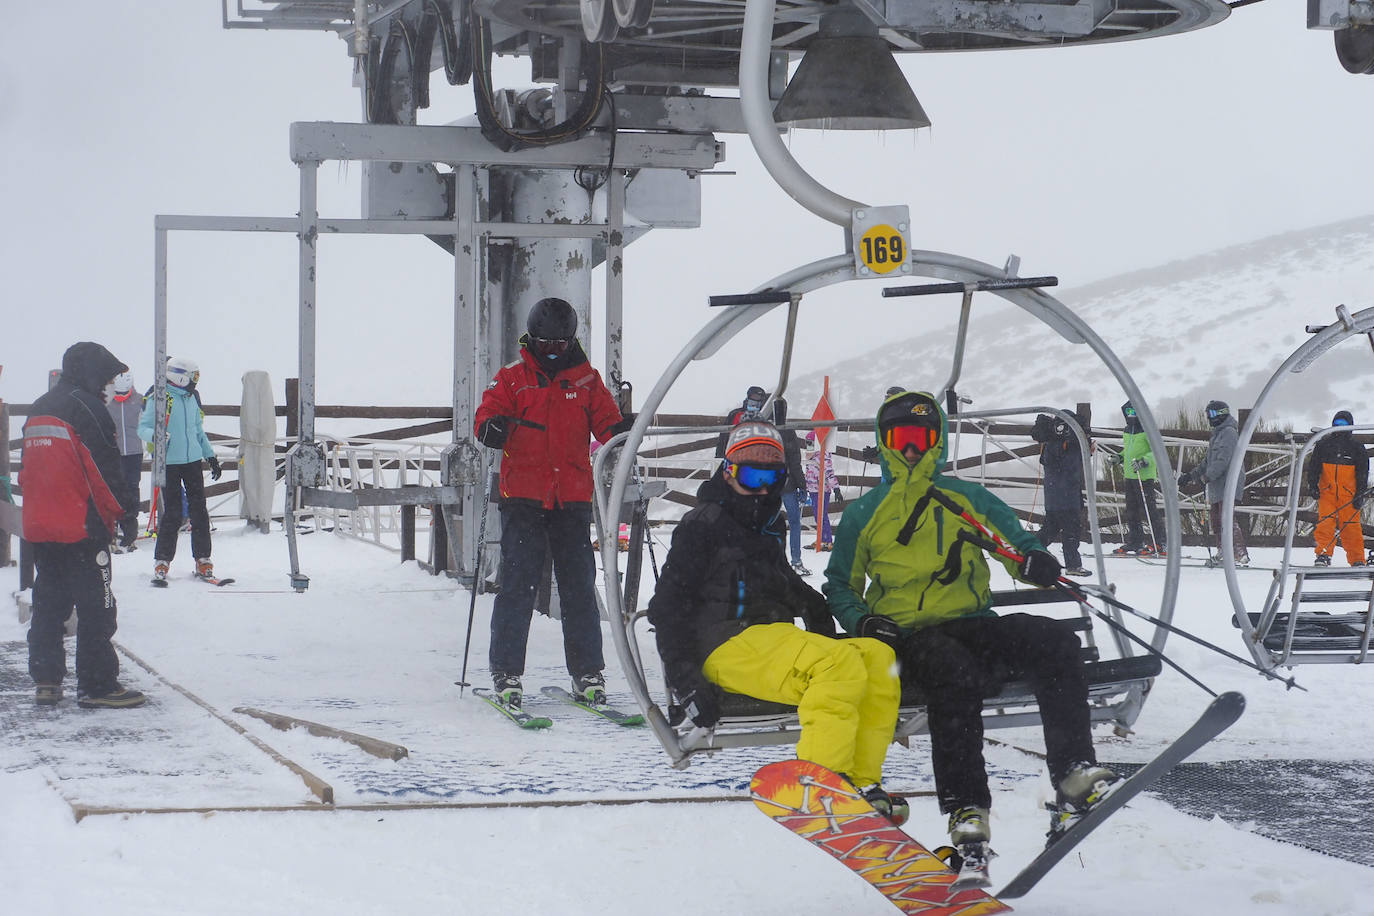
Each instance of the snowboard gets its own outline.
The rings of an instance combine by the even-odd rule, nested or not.
[[[1134,797],[1148,788],[1191,754],[1209,742],[1236,721],[1244,711],[1245,699],[1239,692],[1225,692],[1215,698],[1194,724],[1162,752],[1117,787],[1091,811],[1053,842],[997,893],[999,897],[1013,899],[1024,895],[1060,861],[1104,821]]]
[[[608,720],[616,724],[624,726],[635,726],[644,724],[644,715],[637,713],[627,713],[614,708],[607,704],[593,705],[582,701],[565,689],[555,686],[546,686],[540,689],[542,694],[554,698]]]
[[[929,916],[974,916],[1010,912],[1011,908],[979,889],[952,889],[955,876],[936,856],[877,812],[844,777],[810,761],[788,760],[769,764],[756,771],[751,782],[751,797],[757,808],[776,822],[831,855],[871,885],[901,912]]]
[[[522,709],[514,709],[503,704],[491,690],[484,688],[473,688],[472,693],[487,704],[499,711],[508,719],[520,727],[526,729],[540,729],[552,727],[553,723],[550,718],[534,716]]]

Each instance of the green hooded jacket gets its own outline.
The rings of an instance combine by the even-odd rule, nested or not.
[[[884,445],[874,423],[883,482],[846,508],[836,532],[822,590],[837,621],[849,633],[856,634],[860,618],[869,614],[888,616],[907,632],[965,616],[996,616],[991,607],[990,571],[982,548],[959,538],[960,531],[981,536],[974,525],[928,493],[933,487],[979,523],[1022,553],[1042,547],[1036,537],[1023,529],[1011,508],[980,484],[944,476],[937,471],[946,463],[947,417],[930,394],[905,392],[886,399],[883,404],[915,394],[938,413],[940,424],[938,447],[929,449],[912,468],[899,453]],[[899,543],[899,536],[915,515],[908,544]],[[1012,575],[1020,574],[1016,562],[998,557]]]

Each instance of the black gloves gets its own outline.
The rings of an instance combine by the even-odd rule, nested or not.
[[[720,706],[713,687],[705,686],[694,689],[680,698],[680,705],[687,717],[697,726],[703,728],[712,728],[720,719]]]
[[[836,506],[844,504],[844,498],[842,492],[838,487],[833,492],[833,500]]]
[[[1021,563],[1020,570],[1021,577],[1026,581],[1041,587],[1050,587],[1056,584],[1062,570],[1061,564],[1054,556],[1045,550],[1030,550],[1024,557]]]
[[[631,429],[636,419],[636,413],[628,413],[623,416],[623,418],[610,428],[609,435],[612,436],[627,432]]]
[[[878,463],[880,454],[877,446],[865,446],[861,452],[862,462],[874,464]]]
[[[1149,461],[1145,458],[1141,457],[1134,459],[1131,463],[1131,468],[1136,471],[1139,472],[1143,471],[1149,467]]]
[[[216,457],[212,455],[207,459],[210,469],[210,475],[213,482],[219,480],[222,474],[222,469],[220,463]]]
[[[503,447],[509,435],[508,418],[500,416],[496,416],[483,421],[478,430],[478,440],[484,445],[490,448],[499,449]]]
[[[895,649],[899,646],[902,634],[900,628],[895,621],[886,616],[869,614],[861,617],[858,623],[857,630],[857,636],[879,639]]]

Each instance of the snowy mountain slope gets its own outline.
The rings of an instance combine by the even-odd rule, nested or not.
[[[1332,323],[1339,303],[1355,311],[1374,306],[1374,219],[1374,215],[1279,235],[1075,287],[1067,276],[1053,293],[1082,317],[1119,357],[1164,422],[1182,406],[1195,411],[1213,397],[1229,401],[1234,407],[1249,407],[1280,363],[1307,338],[1304,325]],[[1090,400],[1096,422],[1117,426],[1124,397],[1114,379],[1087,348],[1070,345],[1037,320],[987,293],[975,297],[967,356],[957,391],[973,399],[970,410],[1037,404],[1064,406]],[[888,385],[937,389],[949,375],[959,297],[951,294],[910,307],[895,328],[925,324],[929,330],[910,335],[894,329],[892,342],[861,355],[797,377],[789,391],[794,404],[814,404],[820,390],[820,375],[830,374],[836,412],[844,416],[870,416]],[[1329,352],[1311,369],[1285,384],[1272,403],[1274,419],[1294,426],[1325,425],[1336,408],[1351,407],[1356,412],[1374,396],[1374,364],[1365,342],[1357,337]]]

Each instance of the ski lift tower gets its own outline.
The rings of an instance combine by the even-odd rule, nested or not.
[[[603,373],[614,386],[620,380],[623,250],[655,226],[697,227],[700,220],[700,175],[725,158],[717,134],[746,133],[770,173],[799,203],[838,226],[858,279],[909,271],[910,229],[905,206],[867,207],[822,188],[792,161],[777,136],[785,128],[871,129],[918,128],[930,125],[893,54],[1045,48],[1161,37],[1213,25],[1230,15],[1223,0],[834,0],[239,0],[221,0],[224,28],[328,30],[340,35],[363,98],[364,123],[299,123],[291,126],[292,159],[301,169],[301,213],[292,223],[301,245],[300,342],[300,438],[287,459],[287,512],[325,503],[323,450],[314,440],[314,245],[331,232],[412,233],[439,244],[455,255],[453,436],[436,501],[444,503],[452,564],[462,568],[476,536],[488,455],[471,440],[471,419],[480,390],[498,367],[515,356],[525,313],[542,296],[559,295],[579,309],[585,338],[591,327],[591,274],[606,265]],[[362,161],[362,220],[322,220],[315,211],[315,172],[328,158]],[[436,73],[452,85],[471,84],[477,116],[442,126],[416,124]],[[492,85],[491,62],[499,54],[527,58],[536,89],[518,92]],[[288,518],[293,586],[306,587],[296,563],[293,525]],[[801,60],[789,82],[789,62]]]

